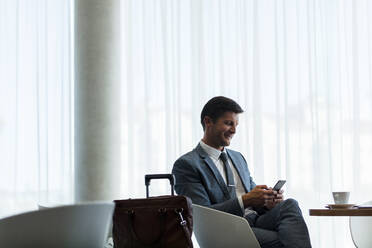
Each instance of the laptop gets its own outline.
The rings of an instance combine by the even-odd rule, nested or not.
[[[240,248],[238,247],[247,248],[247,247],[254,248],[261,248],[247,220],[241,217],[199,205],[193,204],[193,225],[195,236],[200,248],[224,248],[229,247]]]

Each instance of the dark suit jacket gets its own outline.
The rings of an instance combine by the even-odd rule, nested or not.
[[[199,144],[195,149],[179,158],[174,164],[172,172],[175,175],[176,181],[175,189],[178,195],[185,195],[192,199],[193,203],[200,205],[211,207],[215,209],[233,214],[243,216],[244,212],[240,206],[237,198],[231,199],[226,185],[216,166],[207,154]],[[246,192],[248,192],[253,189],[256,185],[253,181],[246,162],[241,153],[232,150],[226,149],[227,153],[239,175]]]

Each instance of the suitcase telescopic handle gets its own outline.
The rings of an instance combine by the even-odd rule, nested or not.
[[[173,197],[174,193],[175,178],[173,174],[147,174],[149,175],[145,175],[146,194],[147,199],[149,196],[149,189],[150,181],[153,179],[167,179],[170,181],[171,189],[171,194]]]

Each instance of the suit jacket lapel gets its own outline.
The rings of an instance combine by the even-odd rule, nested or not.
[[[216,181],[217,181],[221,188],[224,193],[225,196],[229,198],[230,196],[226,185],[221,175],[216,166],[205,151],[203,149],[200,145],[199,143],[198,146],[197,145],[196,150],[201,158],[203,159],[205,163],[213,173],[214,176]]]
[[[248,192],[248,187],[247,183],[249,179],[243,178],[242,179],[243,171],[242,164],[238,162],[238,160],[232,153],[231,154],[227,148],[226,151],[230,158],[238,174],[246,192]]]

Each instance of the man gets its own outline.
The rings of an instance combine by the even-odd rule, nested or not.
[[[292,199],[283,200],[282,191],[277,192],[265,185],[256,185],[252,179],[246,162],[243,156],[238,152],[224,148],[230,145],[231,140],[236,132],[239,114],[243,112],[242,108],[233,100],[219,95],[208,101],[201,112],[201,122],[205,135],[194,150],[180,157],[174,164],[172,173],[176,176],[176,192],[180,195],[185,195],[191,198],[193,203],[206,206],[240,216],[244,216],[248,221],[262,248],[271,247],[299,247],[304,248],[311,247],[308,231],[300,210],[296,201]]]

